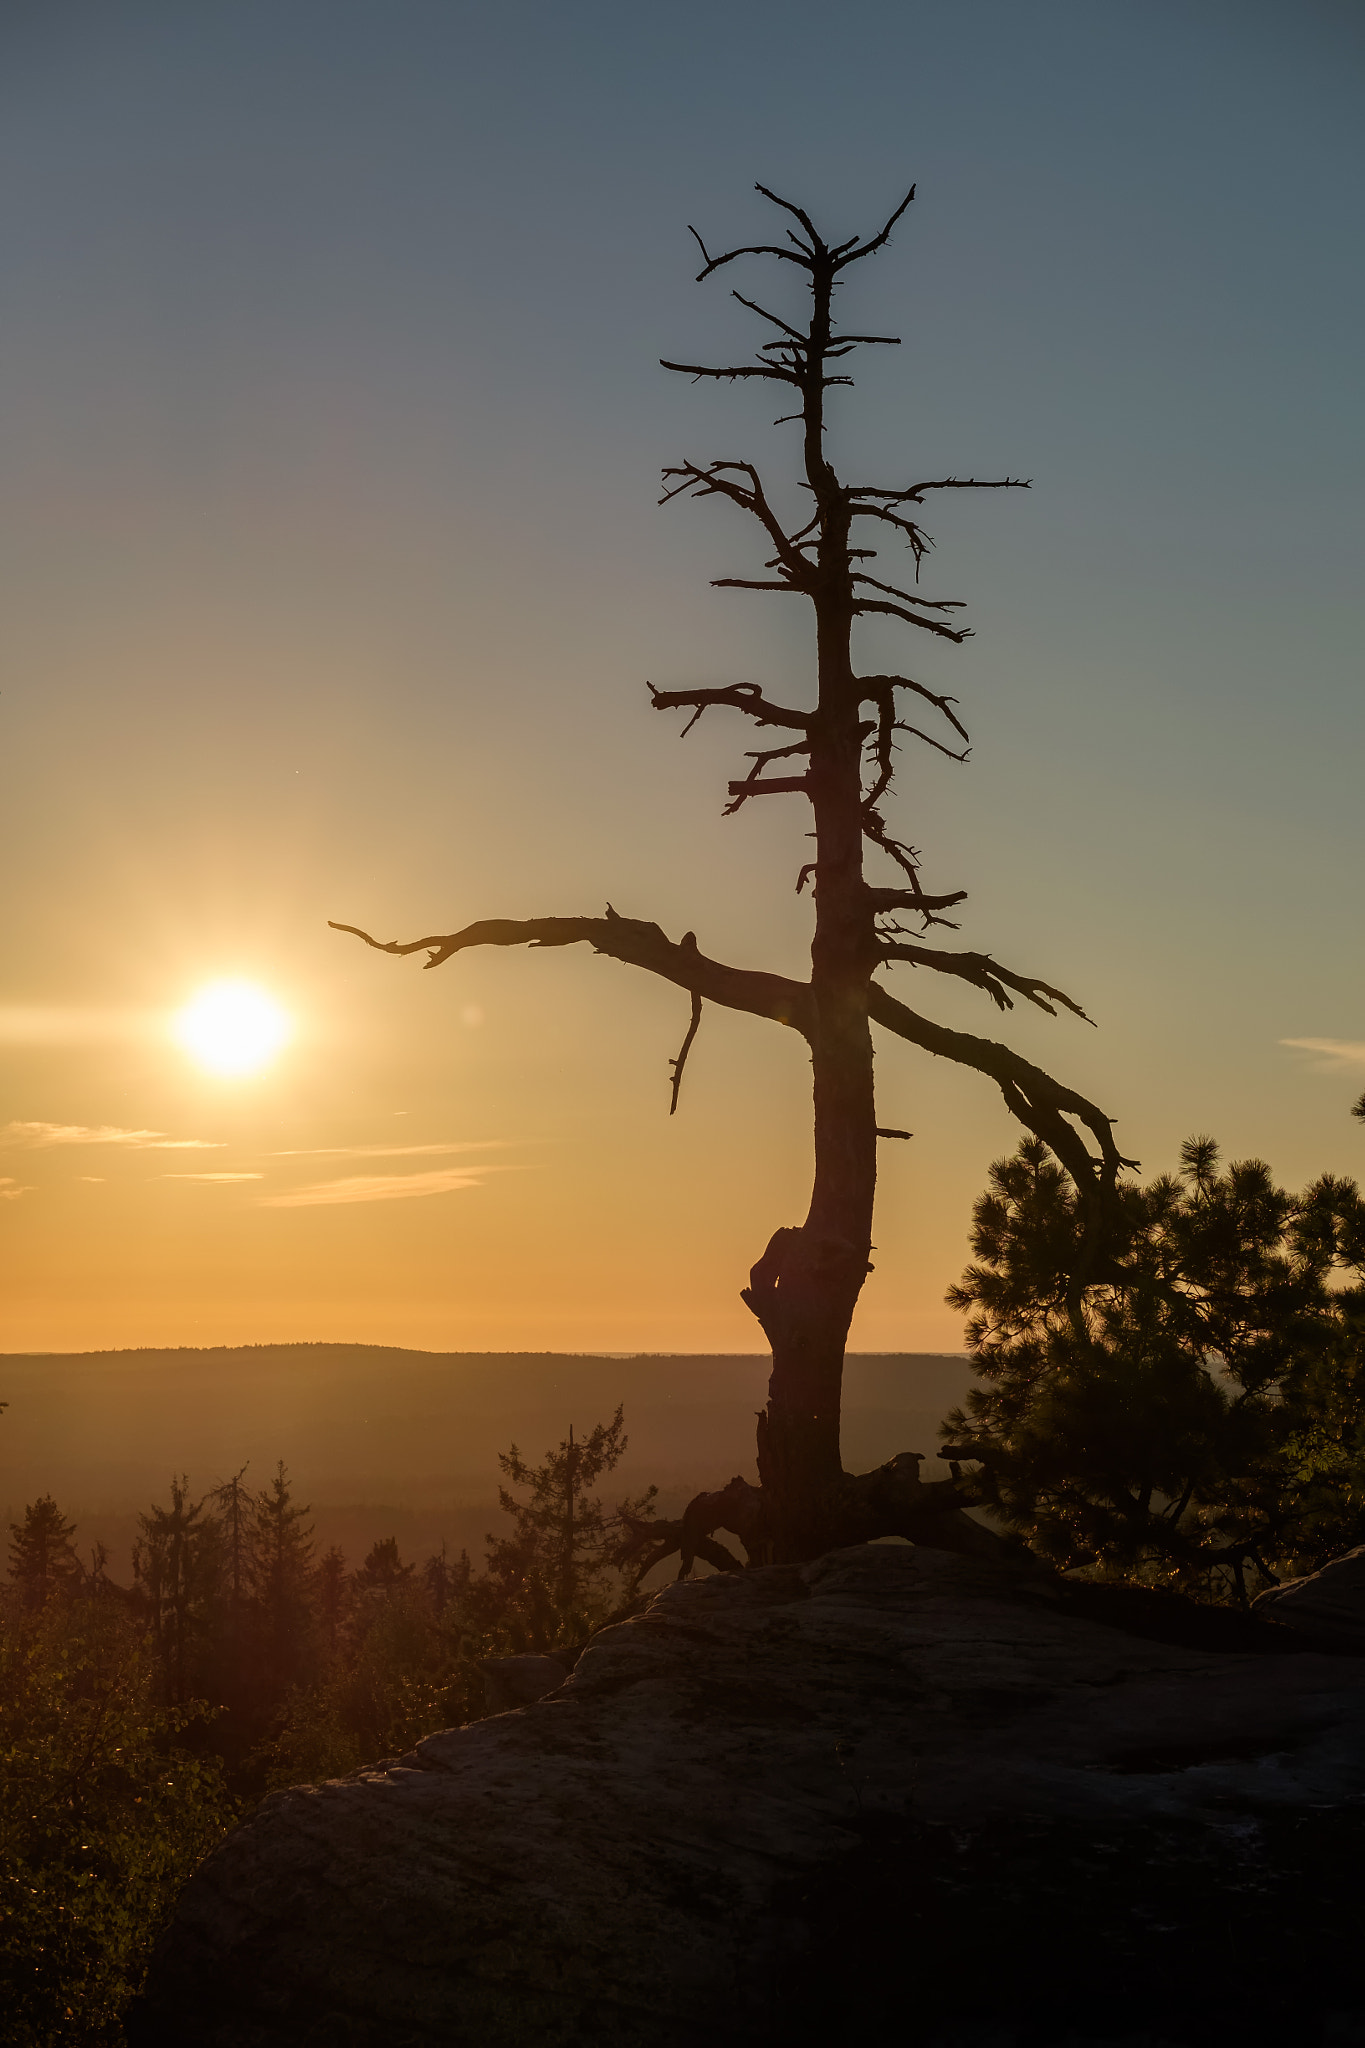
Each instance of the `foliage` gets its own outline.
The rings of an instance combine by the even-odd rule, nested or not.
[[[612,1513],[585,1491],[614,1469],[627,1446],[622,1409],[619,1405],[610,1424],[598,1424],[585,1441],[575,1442],[573,1432],[535,1468],[526,1464],[515,1445],[498,1459],[504,1475],[525,1498],[500,1485],[498,1500],[514,1525],[511,1535],[488,1538],[486,1576],[470,1585],[463,1608],[468,1621],[503,1652],[549,1652],[574,1645],[605,1620],[620,1597],[621,1583],[615,1564],[623,1515],[639,1520],[652,1515],[655,1487],[636,1499],[623,1500]]]
[[[967,1334],[983,1384],[942,1426],[955,1461],[972,1462],[978,1492],[1007,1525],[1054,1562],[1181,1584],[1217,1597],[1234,1585],[1244,1598],[1248,1562],[1266,1579],[1311,1569],[1365,1537],[1365,1211],[1355,1183],[1324,1176],[1297,1197],[1277,1187],[1261,1161],[1220,1166],[1212,1140],[1187,1141],[1180,1174],[1116,1190],[1108,1258],[1095,1265],[1074,1186],[1036,1138],[996,1165],[973,1214],[973,1263],[947,1298],[968,1315]]]
[[[486,1569],[477,1576],[466,1553],[453,1563],[443,1551],[429,1558],[420,1572],[401,1559],[394,1537],[377,1540],[359,1569],[347,1577],[340,1552],[328,1551],[313,1575],[316,1675],[288,1693],[260,1755],[271,1785],[345,1774],[383,1756],[404,1753],[426,1734],[484,1712],[483,1660],[526,1651],[572,1653],[611,1615],[623,1596],[624,1582],[615,1562],[623,1513],[642,1520],[651,1514],[655,1488],[610,1510],[590,1489],[615,1468],[627,1446],[622,1409],[613,1418],[577,1441],[573,1433],[534,1467],[513,1446],[499,1458],[506,1481],[498,1497],[512,1524],[511,1534],[487,1537]]]
[[[0,1610],[0,2004],[5,2013],[4,2040],[15,2048],[121,2042],[119,2015],[141,1982],[152,1945],[181,1885],[232,1822],[234,1810],[217,1763],[189,1754],[180,1739],[203,1712],[161,1708],[156,1701],[156,1675],[145,1632],[117,1591],[98,1578],[33,1612],[12,1596]]]

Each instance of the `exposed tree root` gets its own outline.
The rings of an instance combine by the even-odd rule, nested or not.
[[[865,1474],[844,1474],[823,1503],[809,1555],[896,1535],[927,1546],[996,1560],[1014,1555],[1014,1546],[965,1512],[979,1502],[970,1485],[954,1480],[922,1482],[918,1473],[924,1454],[906,1452]],[[659,1521],[623,1517],[624,1536],[617,1559],[636,1587],[655,1566],[675,1553],[679,1555],[678,1579],[687,1578],[699,1558],[717,1570],[734,1571],[747,1565],[804,1561],[777,1555],[762,1489],[737,1476],[723,1489],[696,1495],[678,1519]],[[715,1537],[718,1529],[737,1537],[744,1552],[743,1561]]]

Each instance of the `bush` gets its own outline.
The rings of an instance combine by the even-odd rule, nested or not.
[[[117,1593],[97,1580],[80,1594],[50,1601],[35,1616],[14,1599],[0,1614],[0,1974],[5,2040],[12,2048],[51,2048],[55,2043],[120,2043],[120,2014],[141,1983],[151,1948],[180,1887],[236,1817],[217,1763],[189,1754],[180,1739],[203,1711],[164,1710],[155,1705],[155,1673],[142,1631]]]

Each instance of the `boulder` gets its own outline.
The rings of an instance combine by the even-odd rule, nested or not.
[[[549,1655],[524,1653],[484,1660],[479,1667],[483,1677],[487,1711],[496,1714],[534,1703],[562,1685],[568,1675],[568,1663]]]
[[[1328,1647],[1365,1652],[1365,1546],[1360,1546],[1338,1557],[1311,1575],[1270,1588],[1253,1601],[1255,1614],[1309,1636]]]
[[[902,1544],[871,1544],[796,1567],[766,1567],[677,1584],[587,1646],[566,1683],[535,1704],[429,1738],[392,1766],[274,1794],[216,1851],[184,1893],[128,2032],[137,2048],[527,2048],[649,2048],[890,2037],[943,2048],[1222,2043],[1365,2041],[1365,2004],[1356,1979],[1360,1815],[1365,1801],[1365,1661],[1306,1650],[1289,1631],[1254,1629],[1239,1649],[1191,1647],[1087,1617],[1065,1585],[991,1562]]]

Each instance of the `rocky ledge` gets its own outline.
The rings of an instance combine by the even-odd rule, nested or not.
[[[1365,1658],[1316,1650],[1288,1631],[1223,1617],[1204,1644],[1159,1600],[1098,1620],[1093,1599],[1027,1572],[909,1545],[867,1545],[818,1560],[677,1584],[589,1645],[567,1682],[536,1703],[424,1740],[410,1756],[352,1778],[273,1794],[207,1863],[183,1896],[129,2034],[143,2048],[506,2048],[592,2042],[596,2048],[891,2038],[959,2048],[1109,2044],[1365,2043],[1358,1949],[1365,1773]]]

